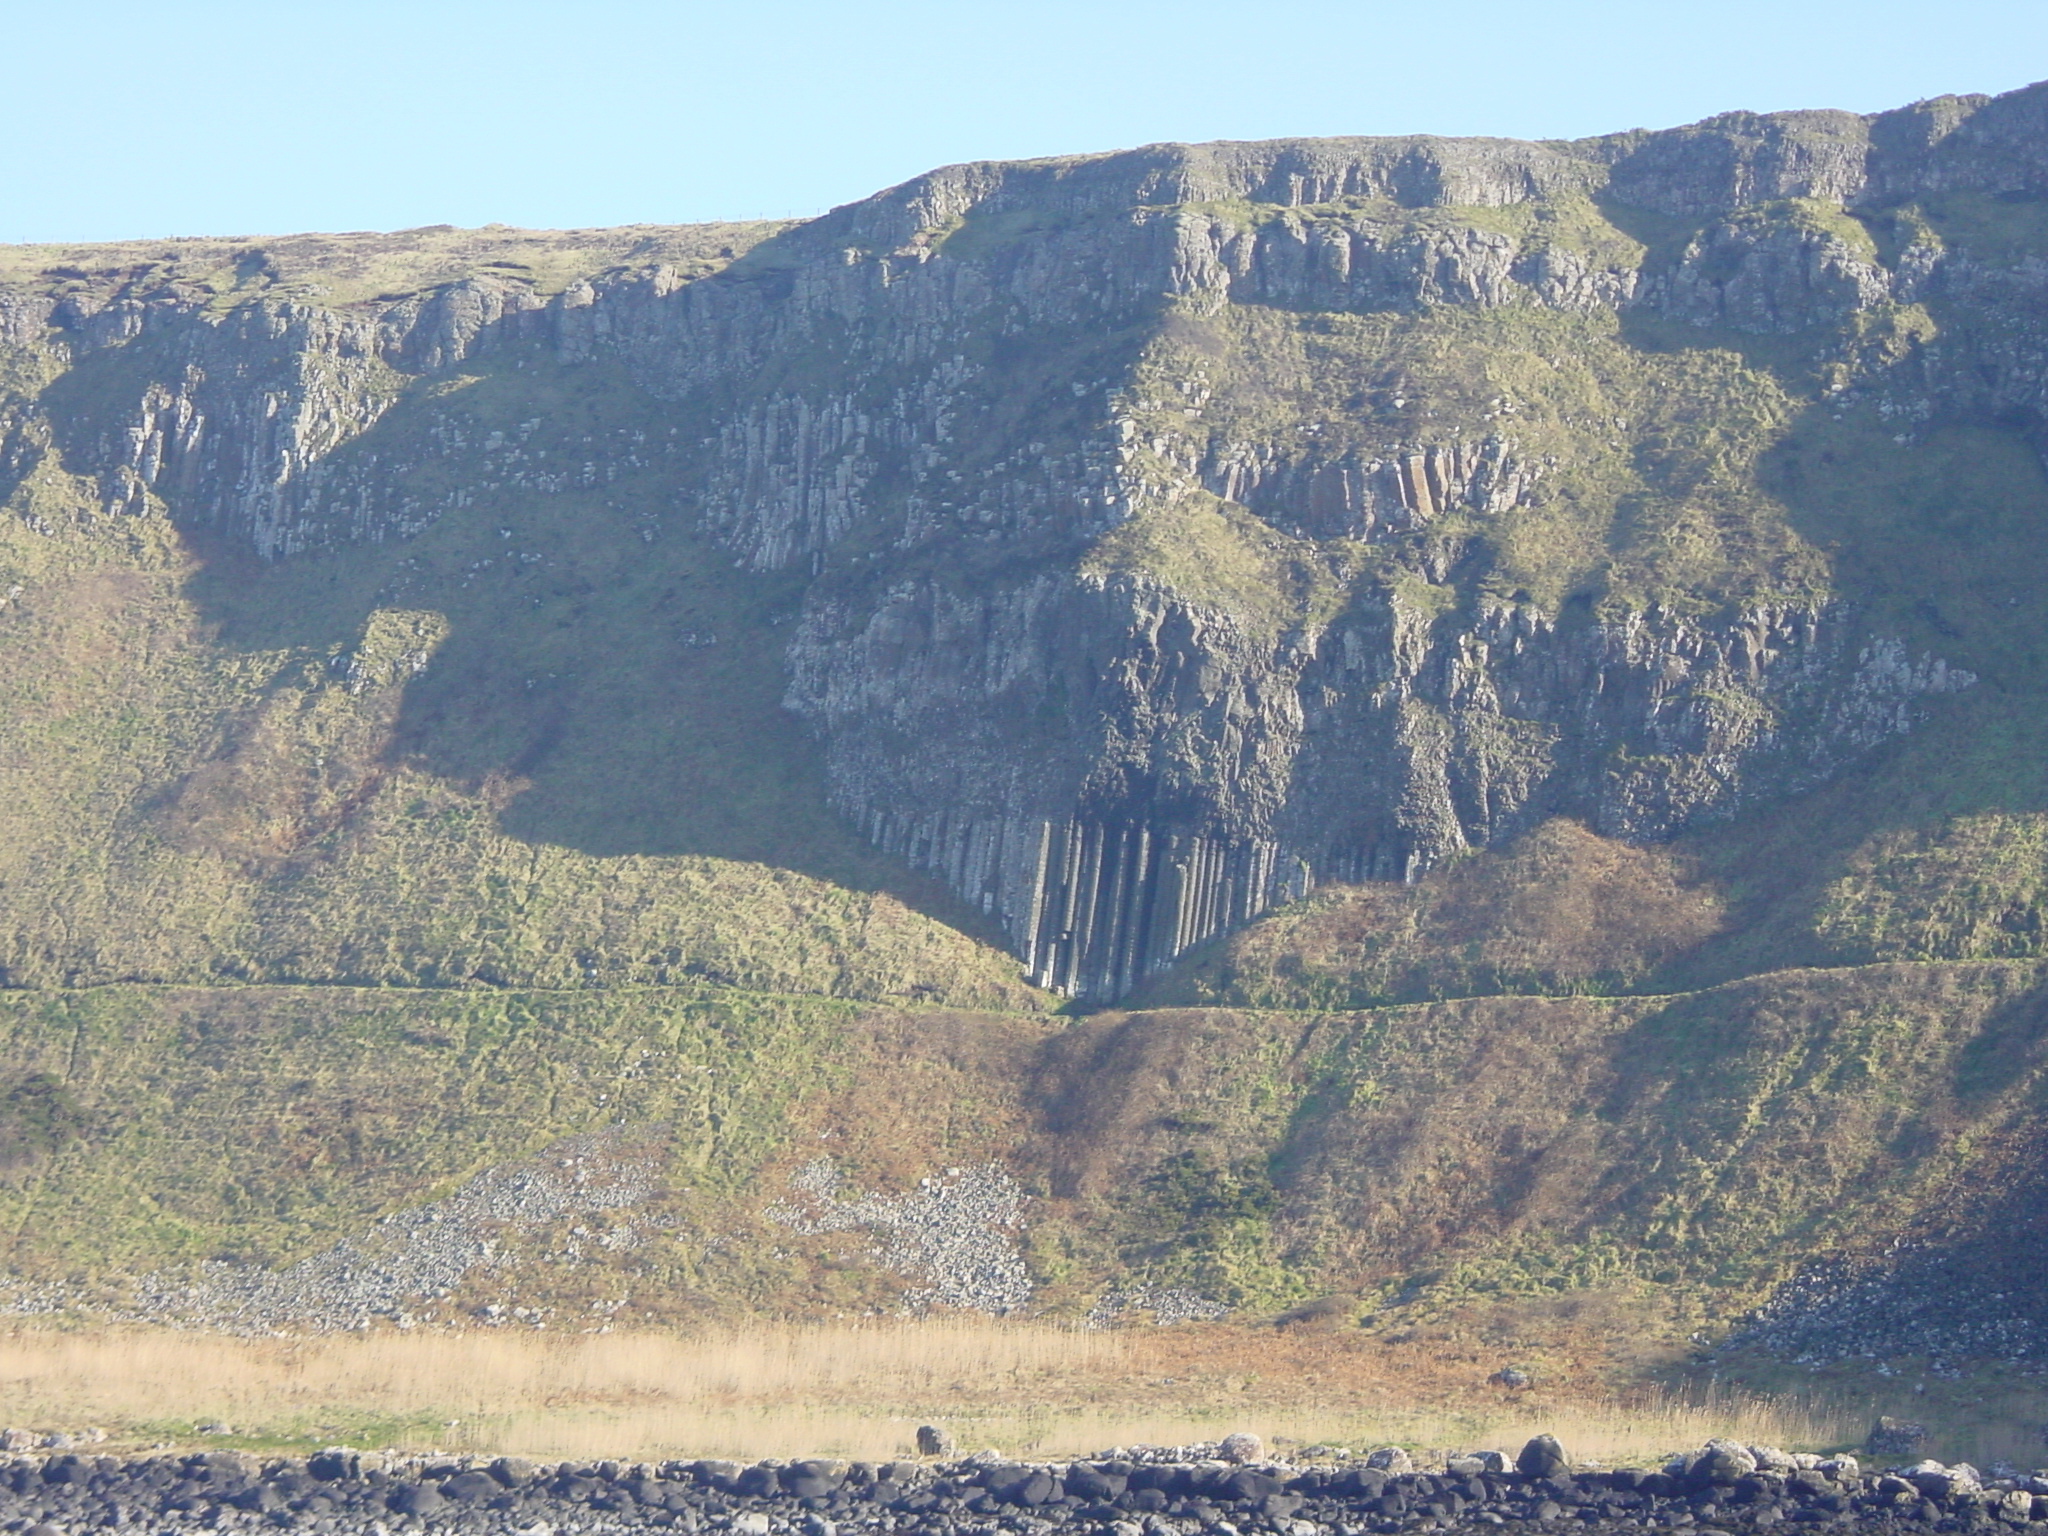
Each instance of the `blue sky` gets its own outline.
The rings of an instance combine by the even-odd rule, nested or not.
[[[0,242],[506,223],[549,227],[813,214],[945,162],[1104,150],[1164,140],[1422,132],[1556,138],[1689,121],[1723,110],[1831,106],[1870,112],[1942,92],[1999,92],[2048,76],[2048,5],[2039,0],[1761,0],[1509,3],[1150,0],[1036,0],[1032,3],[580,0],[580,4],[196,0],[79,4],[10,0],[0,6],[0,44],[9,65],[0,123],[13,152],[0,209]]]

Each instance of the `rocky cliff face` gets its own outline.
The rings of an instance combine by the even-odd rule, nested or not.
[[[551,286],[517,263],[483,263],[430,289],[342,301],[287,280],[253,243],[209,279],[189,253],[115,267],[78,258],[18,272],[0,297],[10,374],[0,418],[0,492],[32,520],[39,475],[86,476],[105,517],[161,517],[271,559],[401,539],[504,492],[617,491],[646,531],[708,533],[744,568],[801,582],[786,649],[787,703],[823,739],[834,800],[876,845],[941,877],[1000,923],[1036,980],[1090,998],[1114,997],[1192,946],[1322,882],[1405,878],[1559,813],[1648,840],[1817,784],[1974,678],[1927,637],[1885,627],[1772,459],[1789,440],[1884,442],[1904,455],[1948,419],[2040,432],[2048,367],[2040,316],[2048,275],[2048,87],[1996,99],[1950,98],[1886,114],[1735,115],[1679,130],[1562,144],[1410,139],[1167,146],[1086,159],[948,168],[813,221],[613,260]],[[473,434],[458,415],[463,382],[484,369],[516,382],[529,364],[632,380],[660,409],[564,438],[541,396],[518,429]]]

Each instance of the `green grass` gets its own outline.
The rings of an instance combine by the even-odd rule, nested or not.
[[[268,297],[338,305],[404,298],[479,275],[550,295],[609,269],[669,266],[688,278],[716,270],[791,225],[786,220],[678,226],[643,225],[599,230],[535,231],[496,225],[471,230],[442,225],[404,231],[256,236],[233,239],[181,238],[86,245],[34,244],[0,246],[0,280],[61,295],[174,286],[221,309]]]
[[[834,1084],[860,1014],[845,1004],[694,989],[633,989],[608,994],[482,993],[429,989],[107,987],[78,991],[0,993],[0,1024],[16,1091],[38,1071],[60,1078],[85,1132],[20,1161],[0,1187],[0,1219],[12,1263],[32,1275],[103,1275],[224,1254],[273,1263],[293,1260],[389,1211],[440,1194],[482,1168],[537,1152],[568,1135],[621,1124],[658,1130],[673,1181],[715,1197],[744,1187],[790,1132],[793,1107]]]
[[[1879,835],[1857,849],[1846,872],[1828,885],[1815,921],[1818,936],[1844,954],[1862,959],[1959,959],[2035,957],[2044,951],[2043,920],[2048,903],[2048,815],[1985,813],[1956,817],[1932,829],[1901,829]]]
[[[1162,583],[1184,601],[1227,615],[1250,635],[1269,645],[1288,629],[1326,623],[1348,596],[1347,589],[1362,561],[1329,558],[1311,542],[1292,539],[1237,507],[1200,492],[1148,504],[1089,548],[1079,567],[1082,574],[1103,582],[1128,573]]]
[[[570,1133],[622,1121],[661,1137],[678,1233],[631,1281],[680,1305],[864,1310],[892,1294],[856,1257],[759,1226],[790,1162],[825,1148],[884,1190],[977,1157],[1010,1161],[1037,1198],[1030,1247],[1050,1309],[1077,1314],[1116,1279],[1182,1284],[1266,1312],[1330,1291],[1424,1311],[1474,1297],[1662,1284],[1733,1308],[1808,1254],[1895,1230],[2039,1108],[2029,997],[2048,924],[2048,804],[2038,594],[2048,588],[2048,481],[2023,435],[2002,425],[1887,415],[1884,383],[1968,330],[1941,302],[1872,311],[1830,336],[1764,337],[1523,305],[1317,312],[1205,301],[1144,306],[1084,335],[995,322],[958,343],[984,375],[951,464],[963,503],[1125,419],[1139,514],[1083,549],[1068,529],[896,551],[878,517],[820,575],[748,572],[677,513],[724,412],[801,388],[878,410],[927,381],[909,364],[868,367],[834,319],[717,401],[657,400],[618,366],[509,345],[429,380],[366,359],[320,366],[367,427],[324,453],[337,483],[360,470],[433,515],[414,537],[320,549],[269,565],[196,533],[211,509],[172,498],[147,517],[108,519],[79,469],[174,356],[151,336],[66,366],[49,346],[0,357],[0,391],[58,417],[0,518],[0,752],[1,1226],[30,1274],[101,1277],[223,1253],[278,1262]],[[1447,635],[1489,602],[1528,606],[1569,625],[1663,612],[1705,622],[1748,604],[1845,605],[1859,627],[1979,674],[1975,690],[1927,704],[1930,724],[1813,791],[1656,850],[1622,848],[1559,822],[1409,886],[1328,891],[1193,956],[1128,1014],[1056,1021],[978,913],[875,853],[831,809],[820,748],[784,706],[783,650],[807,590],[858,611],[899,580],[976,587],[1046,574],[1156,583],[1271,652],[1361,604]],[[772,224],[551,234],[457,230],[0,252],[0,280],[91,300],[178,285],[215,314],[262,300],[384,304],[478,274],[548,293],[619,267],[770,277],[805,258]],[[1451,506],[1422,531],[1373,543],[1297,539],[1199,487],[1188,467],[1235,443],[1302,461],[1386,457],[1496,438],[1536,477],[1524,504],[1499,514]],[[1399,239],[1475,230],[1624,269],[1673,261],[1701,229],[1574,197],[1501,209],[1200,207],[1241,229],[1323,220]],[[1801,201],[1753,211],[1746,223],[1826,235],[1865,260],[1921,235],[1990,262],[2048,250],[2036,207],[1957,193],[1869,221]],[[1078,233],[1064,221],[1005,211],[926,233],[943,260],[992,267]],[[1545,759],[1552,724],[1512,718],[1474,748],[1506,772]],[[1757,724],[1783,705],[1734,686],[1700,700],[1714,721]],[[536,490],[541,462],[609,471]]]
[[[0,777],[20,812],[0,835],[0,965],[15,986],[146,980],[561,986],[706,978],[774,990],[1043,1007],[1010,960],[987,945],[978,915],[873,853],[828,808],[816,749],[781,705],[780,625],[796,599],[788,580],[738,577],[717,550],[645,519],[643,486],[552,495],[509,489],[446,516],[421,538],[266,565],[219,550],[203,561],[160,521],[98,518],[81,490],[47,465],[16,497],[56,535],[11,518],[0,532],[0,575],[24,591],[0,613],[13,661],[0,683],[14,725],[0,751]],[[668,440],[652,401],[600,370],[540,377],[507,364],[451,390],[417,390],[339,455],[406,452],[458,432],[474,445],[540,417],[540,440],[565,445],[598,431]],[[424,451],[409,489],[433,497],[454,472]]]
[[[1978,261],[1999,266],[2013,265],[2048,254],[2048,201],[2033,197],[2009,198],[1979,189],[1954,189],[1893,211],[1892,216],[1906,231],[1930,233],[1939,246],[1953,248]]]
[[[1354,1012],[1160,1009],[1067,1024],[698,988],[486,993],[414,988],[118,988],[0,994],[12,1102],[50,1099],[43,1075],[62,1082],[62,1132],[17,1150],[0,1177],[0,1222],[12,1267],[118,1299],[121,1274],[213,1256],[281,1263],[576,1132],[623,1124],[660,1152],[664,1189],[647,1208],[667,1234],[572,1272],[540,1260],[561,1232],[505,1239],[528,1262],[489,1296],[571,1307],[595,1295],[628,1297],[638,1315],[888,1307],[896,1281],[843,1252],[843,1238],[803,1238],[761,1220],[789,1168],[826,1151],[863,1187],[891,1193],[942,1167],[999,1157],[1035,1194],[1027,1249],[1053,1315],[1081,1314],[1105,1288],[1135,1278],[1194,1287],[1259,1314],[1332,1293],[1421,1319],[1474,1301],[1582,1288],[1667,1289],[1686,1316],[1731,1318],[1811,1252],[1876,1242],[1980,1165],[1980,1149],[2032,1121],[2042,1094],[2037,966],[1978,963],[1785,972],[1673,997],[1477,997]]]
[[[1519,308],[1488,310],[1443,307],[1416,314],[1310,315],[1242,307],[1217,317],[1181,322],[1157,347],[1138,377],[1140,435],[1206,442],[1276,441],[1302,456],[1380,458],[1421,447],[1505,437],[1518,461],[1541,470],[1530,506],[1495,518],[1456,508],[1415,541],[1468,544],[1479,558],[1460,586],[1532,600],[1551,612],[1578,596],[1616,613],[1655,603],[1701,613],[1731,602],[1772,598],[1811,599],[1831,589],[1829,563],[1781,500],[1758,482],[1759,467],[1798,415],[1802,402],[1772,370],[1716,343],[1661,350],[1636,345],[1616,317]],[[1174,396],[1147,376],[1205,378],[1215,393],[1198,424],[1183,419]]]
[[[1982,1148],[2030,1123],[2041,1103],[2040,1018],[2027,1004],[2042,978],[2034,965],[1979,964],[1779,972],[1677,996],[1481,997],[1344,1013],[1165,1009],[1100,1020],[1056,1042],[1069,1144],[1049,1149],[1079,1200],[1083,1225],[1122,1234],[1124,1262],[1148,1262],[1161,1278],[1196,1275],[1274,1307],[1293,1292],[1348,1295],[1423,1317],[1478,1300],[1580,1289],[1665,1289],[1697,1318],[1731,1320],[1809,1256],[1840,1246],[1876,1251],[1919,1210],[1973,1176],[1989,1180]],[[1985,1076],[1987,1050],[2008,1069]]]

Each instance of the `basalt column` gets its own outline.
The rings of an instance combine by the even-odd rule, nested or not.
[[[1109,999],[1130,992],[1140,981],[1201,942],[1243,924],[1275,905],[1304,896],[1313,882],[1307,866],[1270,841],[1228,842],[1211,837],[1138,825],[1071,821],[1042,823],[1023,944],[1028,971],[1035,983],[1087,1000]]]

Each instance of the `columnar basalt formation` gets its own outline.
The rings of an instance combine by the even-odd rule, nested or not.
[[[800,589],[786,634],[787,703],[823,741],[834,802],[877,846],[939,876],[997,920],[1037,981],[1087,998],[1114,998],[1186,950],[1328,880],[1403,879],[1561,813],[1625,838],[1654,839],[1817,784],[1974,678],[1934,646],[1889,627],[1838,573],[1769,455],[1814,424],[1881,418],[1900,444],[1964,413],[2037,434],[2048,377],[2033,236],[1982,237],[1986,219],[2048,199],[2048,88],[1946,99],[1885,114],[1736,114],[1684,129],[1549,145],[1416,138],[1157,147],[1093,158],[947,168],[806,223],[632,249],[550,290],[516,262],[486,262],[424,290],[336,299],[292,280],[252,241],[223,280],[200,280],[177,250],[138,269],[61,265],[15,274],[0,303],[14,379],[0,408],[0,487],[28,519],[38,474],[84,476],[106,517],[160,517],[271,559],[407,537],[511,489],[543,495],[624,485],[645,528],[711,536],[748,572],[790,575]],[[562,374],[625,381],[659,402],[658,416],[549,436]],[[461,426],[462,387],[486,373],[534,392],[529,421],[479,436]]]

